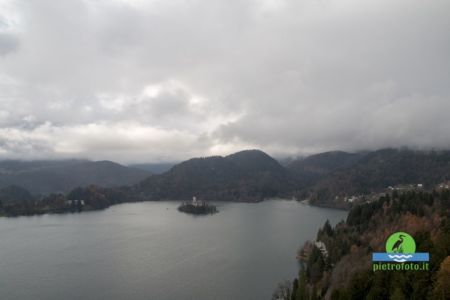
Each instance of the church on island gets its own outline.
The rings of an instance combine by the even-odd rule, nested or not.
[[[215,206],[209,204],[205,201],[199,200],[194,196],[191,201],[186,201],[181,204],[178,208],[179,211],[192,214],[213,214],[218,212]]]

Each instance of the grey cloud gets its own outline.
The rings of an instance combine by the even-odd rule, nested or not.
[[[347,150],[371,149],[389,146],[407,146],[419,148],[450,148],[447,134],[450,124],[445,112],[450,108],[450,37],[447,32],[450,25],[450,3],[445,0],[426,2],[419,0],[335,1],[291,0],[199,1],[65,0],[57,1],[43,0],[31,1],[19,0],[10,5],[18,21],[6,28],[10,45],[4,46],[0,34],[0,53],[6,49],[14,54],[0,57],[0,129],[8,130],[8,140],[20,140],[14,147],[27,149],[27,143],[42,145],[24,153],[56,157],[63,155],[129,160],[179,160],[194,155],[222,154],[244,147],[258,147],[271,153],[284,154],[340,149]],[[3,156],[13,155],[12,148],[4,147]]]
[[[17,38],[16,38],[12,35],[5,33],[0,33],[0,56],[3,56],[13,52],[17,51],[19,47],[19,42]]]

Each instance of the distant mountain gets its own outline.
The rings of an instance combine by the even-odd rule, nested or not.
[[[17,186],[12,185],[0,189],[0,216],[6,216],[31,215],[31,208],[34,204],[36,199],[30,194],[27,190]]]
[[[332,202],[336,196],[366,194],[378,192],[388,187],[403,184],[422,184],[427,188],[432,188],[435,184],[450,179],[450,151],[429,151],[431,152],[391,149],[384,149],[368,153],[346,168],[338,169],[330,173],[311,187],[311,198],[315,204]]]
[[[171,169],[176,163],[143,163],[139,164],[135,164],[129,165],[129,167],[144,170],[149,172],[153,174],[161,174]]]
[[[47,194],[53,192],[67,192],[76,187],[81,186],[87,186],[93,184],[101,186],[108,187],[127,185],[132,185],[146,178],[150,173],[146,171],[123,166],[119,164],[108,161],[71,160],[55,161],[24,161],[9,160],[5,161],[0,161],[0,188],[12,185],[22,186],[33,194]]]
[[[303,159],[295,160],[288,165],[287,166],[291,171],[296,172],[308,172],[316,174],[326,174],[336,170],[344,168],[352,165],[365,155],[365,153],[351,153],[340,151],[329,151],[331,152],[326,152],[309,156]]]
[[[309,199],[313,205],[340,207],[349,207],[348,203],[343,203],[346,197],[378,193],[390,186],[409,184],[421,184],[430,189],[439,183],[450,179],[450,151],[420,151],[389,149],[360,153],[349,153],[338,151],[321,153],[293,161],[285,167],[264,152],[257,150],[247,150],[223,157],[217,156],[191,159],[175,165],[162,174],[152,174],[148,171],[127,167],[108,161],[67,160],[63,161],[0,161],[0,188],[13,185],[22,187],[34,194],[48,194],[54,192],[66,193],[75,188],[93,185],[106,188],[110,187],[129,186],[120,190],[120,197],[126,197],[126,201],[171,199],[176,200],[186,200],[194,196],[207,200],[256,201],[272,197],[296,197],[300,199]]]
[[[391,149],[384,149],[370,152],[350,153],[339,151],[321,153],[293,161],[285,167],[263,152],[256,150],[243,151],[224,157],[219,156],[202,158],[194,158],[176,165],[166,173],[152,176],[135,186],[134,190],[149,199],[188,199],[195,196],[205,199],[254,201],[277,196],[290,197],[295,196],[300,199],[310,198],[311,204],[336,207],[346,207],[343,202],[344,196],[368,194],[381,192],[389,186],[404,184],[422,184],[426,187],[431,187],[450,178],[450,151],[431,152]]]
[[[288,171],[275,160],[260,150],[246,150],[225,157],[217,156],[202,158],[194,158],[176,165],[164,174],[151,176],[136,186],[136,190],[144,196],[150,199],[190,199],[193,195],[201,199],[214,200],[257,201],[269,197],[284,196],[294,188],[295,184]]]
[[[337,170],[347,168],[353,165],[361,159],[366,153],[349,153],[341,151],[333,151],[331,152],[326,152],[309,156],[308,157],[295,160],[289,163],[286,167],[297,180],[301,187],[305,187],[315,183],[320,179]]]
[[[35,200],[34,199],[33,197],[30,193],[30,192],[23,188],[18,186],[12,185],[0,189],[0,201],[2,205],[13,204],[22,203]]]

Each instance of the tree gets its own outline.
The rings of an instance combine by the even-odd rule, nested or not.
[[[289,300],[291,299],[292,289],[292,285],[290,281],[289,280],[285,280],[285,281],[279,283],[277,287],[272,296],[272,300]]]
[[[296,300],[309,300],[309,296],[307,284],[306,272],[304,268],[301,268],[299,275],[299,280],[298,287],[296,295]]]
[[[392,300],[406,300],[406,299],[401,289],[402,288],[397,287],[394,291],[394,292],[390,298]]]
[[[333,237],[333,230],[331,225],[330,224],[329,220],[327,218],[327,220],[324,226],[324,231],[327,235],[331,237],[332,235]]]
[[[291,300],[296,300],[296,296],[298,289],[299,286],[299,282],[297,278],[295,278],[293,283],[293,287],[291,296]]]
[[[357,300],[364,299],[372,283],[370,279],[371,279],[372,272],[371,271],[367,271],[367,272],[360,273],[356,273],[352,279],[349,286],[348,291],[349,292],[348,299]]]
[[[434,299],[444,300],[445,299],[450,299],[450,256],[447,256],[441,264],[438,272],[437,275],[434,289],[433,294]]]
[[[320,250],[315,246],[314,246],[308,260],[306,271],[307,277],[309,279],[311,283],[317,283],[321,278],[325,269],[325,263],[324,258]]]

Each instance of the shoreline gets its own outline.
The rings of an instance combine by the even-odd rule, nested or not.
[[[187,200],[160,199],[162,200],[152,200],[130,201],[126,201],[112,204],[108,206],[100,208],[91,208],[83,209],[79,211],[48,211],[38,212],[31,214],[24,214],[10,215],[0,214],[0,218],[7,218],[30,217],[49,215],[77,214],[79,213],[105,210],[111,207],[118,205],[131,203],[150,202],[182,202]],[[256,204],[267,201],[294,201],[300,204],[313,207],[332,209],[343,211],[349,211],[349,209],[340,208],[340,207],[331,206],[316,204],[311,204],[309,200],[298,200],[290,198],[266,198],[268,199],[252,200],[245,200],[247,201],[239,200],[207,200],[208,202],[225,203],[237,203]]]

